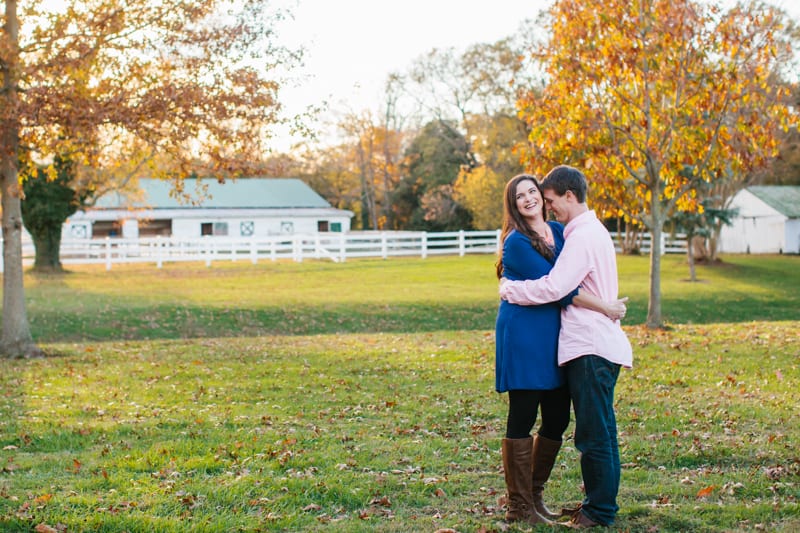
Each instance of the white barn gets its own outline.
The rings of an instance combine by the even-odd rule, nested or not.
[[[731,203],[731,208],[738,208],[739,212],[732,225],[723,227],[720,236],[719,251],[727,253],[800,253],[800,186],[752,186],[737,192]]]
[[[143,194],[142,200],[131,203],[118,193],[112,193],[100,199],[95,207],[76,213],[66,221],[62,229],[63,240],[115,237],[135,238],[157,236],[172,236],[180,238],[194,238],[203,236],[258,237],[299,233],[336,232],[349,232],[353,212],[335,208],[301,180],[289,178],[243,178],[220,183],[215,180],[202,180],[199,184],[192,180],[185,180],[184,191],[194,197],[194,201],[179,200],[170,194],[172,187],[171,182],[155,179],[141,179],[140,184]],[[198,184],[207,188],[203,195],[193,194]]]

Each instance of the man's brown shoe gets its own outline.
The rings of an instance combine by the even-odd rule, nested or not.
[[[568,528],[577,529],[587,529],[601,525],[596,522],[589,518],[589,517],[579,510],[574,513],[570,521],[566,524]]]

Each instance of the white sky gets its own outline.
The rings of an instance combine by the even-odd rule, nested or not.
[[[406,72],[416,58],[435,48],[455,47],[459,50],[476,43],[491,43],[515,33],[524,19],[535,18],[539,11],[551,4],[551,0],[284,0],[278,2],[289,6],[294,16],[280,31],[280,40],[291,46],[302,45],[307,48],[304,68],[297,73],[304,77],[299,87],[284,87],[281,91],[281,99],[289,113],[299,113],[306,107],[327,100],[331,111],[345,112],[350,111],[377,110],[380,104],[386,79],[391,72]],[[773,5],[781,6],[796,18],[800,18],[800,1],[774,0]],[[275,140],[275,150],[287,151],[292,143],[285,133]],[[736,0],[723,0],[723,4],[732,5]]]
[[[305,66],[300,72],[305,80],[301,86],[282,88],[282,100],[288,111],[298,112],[309,106],[326,99],[332,112],[375,110],[380,104],[385,83],[390,72],[406,72],[416,58],[435,48],[454,47],[461,50],[473,44],[494,42],[515,33],[524,19],[535,17],[541,8],[550,4],[547,0],[285,0],[295,16],[280,31],[281,41],[294,45],[301,44],[307,48]],[[276,139],[276,150],[286,150],[289,144],[286,139]]]

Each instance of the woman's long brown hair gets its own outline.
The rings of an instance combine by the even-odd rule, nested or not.
[[[550,260],[554,257],[554,251],[548,246],[543,237],[530,228],[525,219],[519,211],[516,204],[516,190],[519,183],[526,180],[534,183],[541,197],[542,215],[545,221],[547,220],[547,212],[539,182],[534,176],[527,174],[520,174],[510,179],[504,190],[504,213],[500,241],[499,259],[496,264],[496,272],[499,280],[503,275],[502,250],[506,238],[513,229],[529,238],[533,247],[544,257]]]

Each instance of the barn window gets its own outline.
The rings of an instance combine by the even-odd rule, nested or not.
[[[154,219],[152,220],[140,220],[138,226],[139,237],[168,236],[172,235],[172,219]]]
[[[333,232],[342,232],[342,226],[341,222],[331,222],[330,225],[330,231]]]
[[[252,236],[254,233],[254,221],[240,221],[240,236]]]
[[[70,235],[75,238],[83,239],[88,238],[89,234],[89,229],[86,224],[73,224],[70,229]]]
[[[322,221],[322,220],[317,222],[317,230],[320,232],[325,232],[329,231],[329,225],[328,221]]]
[[[201,223],[201,236],[207,236],[211,235],[216,236],[224,236],[228,235],[228,222],[216,222],[212,223],[208,222],[206,223]]]
[[[109,221],[98,220],[93,222],[92,231],[92,238],[119,237],[122,233],[122,222],[117,220]]]
[[[280,225],[280,229],[281,233],[293,233],[294,229],[293,222],[287,221],[282,221]]]

